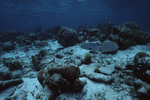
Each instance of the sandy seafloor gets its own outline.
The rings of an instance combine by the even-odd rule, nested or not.
[[[79,67],[81,71],[81,75],[83,73],[90,77],[93,77],[99,80],[99,78],[105,80],[106,82],[102,82],[100,81],[96,82],[87,77],[81,76],[80,80],[84,81],[87,83],[84,87],[82,91],[83,92],[75,93],[74,92],[68,93],[64,93],[60,94],[57,98],[57,100],[136,100],[136,98],[133,98],[132,91],[133,87],[128,85],[124,83],[120,83],[114,82],[111,84],[107,84],[107,78],[108,80],[113,77],[114,79],[115,77],[114,72],[116,66],[124,68],[125,66],[128,62],[132,62],[133,60],[134,55],[139,52],[145,52],[150,55],[150,44],[145,44],[147,45],[139,45],[133,46],[129,48],[126,50],[118,50],[116,54],[103,54],[99,51],[95,51],[97,52],[95,54],[91,54],[92,56],[92,63],[87,65],[85,64],[79,64]],[[11,87],[5,90],[0,93],[0,100],[5,100],[5,98],[12,98],[16,96],[18,100],[46,100],[48,99],[49,91],[41,86],[37,79],[37,74],[38,72],[33,70],[29,67],[31,63],[31,56],[37,54],[40,50],[45,49],[48,53],[43,60],[43,63],[47,64],[52,62],[54,58],[56,60],[55,64],[56,64],[60,65],[65,63],[65,65],[73,65],[77,66],[80,61],[80,60],[84,58],[85,54],[89,52],[89,50],[82,49],[79,44],[78,44],[74,46],[58,50],[63,47],[56,41],[47,40],[48,44],[48,45],[42,48],[37,48],[33,46],[29,47],[28,46],[29,51],[25,51],[21,48],[18,48],[15,50],[1,54],[0,60],[11,57],[15,58],[16,57],[24,61],[24,68],[28,70],[24,75],[22,78],[24,82],[23,83],[16,86]],[[94,70],[97,66],[99,69],[105,73],[109,73],[106,75],[102,73],[95,73]],[[56,53],[57,54],[63,55],[63,58],[61,59],[55,57]],[[71,62],[70,60],[75,60]],[[9,100],[13,100],[15,99],[11,99]]]

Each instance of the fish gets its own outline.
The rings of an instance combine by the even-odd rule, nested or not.
[[[107,53],[117,51],[119,47],[117,43],[113,41],[107,40],[105,40],[102,44],[101,48],[100,46],[99,49],[102,53]]]
[[[93,43],[91,42],[87,43],[83,43],[80,47],[87,50],[102,51],[100,52],[104,53],[108,53],[112,52],[117,51],[119,47],[117,43],[113,41],[107,40],[105,40],[105,41],[100,44],[101,43]]]
[[[84,49],[89,50],[98,51],[100,46],[103,46],[99,43],[94,43],[91,42],[87,43],[83,43],[80,47]]]

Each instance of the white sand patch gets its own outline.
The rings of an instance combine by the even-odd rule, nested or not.
[[[48,46],[45,47],[46,50],[49,50],[50,49],[55,51],[56,50],[59,48],[63,48],[62,47],[58,42],[59,41],[53,41],[49,40],[48,42]]]
[[[86,79],[87,83],[84,87],[82,91],[83,92],[77,93],[63,93],[56,99],[59,100],[132,100],[132,97],[131,97],[129,92],[127,86],[122,84],[120,86],[121,90],[120,88],[121,91],[115,91],[111,88],[114,88],[110,85],[108,85],[101,83],[97,83],[90,80],[86,78],[80,78],[80,79],[85,81]]]
[[[82,57],[83,55],[84,57],[86,53],[89,53],[89,50],[82,49],[82,48],[78,46],[74,48],[74,55],[77,55]]]
[[[21,87],[17,89],[19,90],[15,91],[15,94],[17,94],[21,91],[23,91],[27,92],[27,100],[36,100],[36,95],[41,92],[43,88],[38,81],[37,78],[29,79],[31,78],[23,78],[23,82],[24,80],[23,84],[22,84],[17,87]]]

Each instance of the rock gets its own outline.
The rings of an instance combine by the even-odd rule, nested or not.
[[[114,41],[119,45],[119,49],[122,50],[129,48],[129,47],[134,45],[137,44],[133,41],[127,38],[123,38],[117,35],[111,35],[110,38],[110,40]]]
[[[98,26],[99,30],[99,33],[105,35],[106,38],[104,39],[108,39],[110,35],[111,34],[114,27],[115,26],[114,23],[110,22],[106,22],[108,23],[99,24]],[[98,39],[101,40],[103,43],[103,39],[101,38]],[[101,35],[97,36],[100,37],[100,36]]]
[[[32,43],[32,41],[28,39],[26,39],[23,41],[24,45],[31,45]]]
[[[75,80],[79,78],[80,73],[80,69],[78,67],[72,66],[66,66],[68,67],[60,68],[53,68],[49,70],[48,71],[49,74],[53,74],[56,73],[61,74],[66,80],[67,78],[67,81],[71,82],[69,83],[74,83]]]
[[[59,26],[55,26],[50,28],[47,30],[47,33],[52,33],[53,35],[57,35],[59,30],[62,28]]]
[[[46,53],[47,52],[43,50],[42,49],[39,53],[33,56],[32,55],[32,60],[33,68],[37,71],[41,70],[43,66],[40,65],[42,60]]]
[[[150,78],[148,74],[147,75],[147,70],[150,70],[150,66],[148,66],[144,64],[136,64],[134,65],[126,65],[126,69],[129,70],[133,70],[133,72],[137,77],[146,82],[150,83]]]
[[[148,100],[146,99],[150,98],[150,85],[145,86],[147,87],[143,87],[137,91],[138,97],[138,99],[143,100]]]
[[[45,88],[49,87],[47,88],[52,91],[52,96],[49,98],[53,100],[54,99],[61,93],[71,91],[77,92],[81,92],[85,84],[85,82],[83,82],[78,79],[80,74],[80,69],[73,66],[68,66],[64,68],[54,68],[48,69],[48,72],[47,72],[43,70],[40,71],[38,75],[38,80],[43,87]]]
[[[139,30],[139,27],[136,23],[132,22],[126,22],[122,25],[126,28],[132,29]]]
[[[13,43],[9,42],[5,42],[3,45],[3,51],[7,51],[14,50],[15,49],[15,45]]]
[[[56,58],[62,59],[63,57],[63,55],[57,54],[56,53]]]
[[[150,75],[150,70],[147,70],[146,73],[149,77]]]
[[[1,69],[0,67],[0,80],[4,81],[7,80],[19,78],[21,78],[22,74],[23,76],[23,71],[19,70],[10,71],[8,67],[4,67],[4,65]]]
[[[12,78],[11,75],[11,71],[10,73],[9,68],[5,67],[1,67],[0,70],[0,80],[8,80]]]
[[[114,83],[111,85],[111,88],[116,92],[120,92],[124,90],[124,88],[122,84]]]
[[[143,31],[139,30],[139,28],[137,24],[132,22],[127,22],[125,23],[121,26],[114,27],[113,31],[109,39],[116,42],[119,46],[119,49],[123,50],[126,49],[131,46],[138,44],[143,44],[141,45],[148,43],[150,38],[150,36],[149,36],[145,33]]]
[[[111,84],[113,79],[111,75],[107,75],[103,73],[100,73],[100,71],[98,67],[97,68],[97,64],[91,64],[89,65],[84,65],[80,66],[81,71],[81,75],[79,76],[84,77],[86,77],[91,80],[97,82],[108,84]],[[97,69],[95,70],[99,72],[98,73],[94,73],[95,69]]]
[[[139,79],[137,79],[133,81],[132,85],[134,86],[135,90],[138,90],[142,88],[142,81]]]
[[[149,58],[146,62],[146,65],[149,66],[150,66],[150,60]]]
[[[16,71],[11,71],[11,75],[12,79],[14,79],[21,78],[23,75],[23,71],[21,70],[14,70]]]
[[[5,100],[20,100],[18,99],[23,100],[27,100],[27,96],[28,96],[26,91],[24,90],[21,91],[14,95],[9,97],[6,97]]]
[[[43,47],[44,46],[48,45],[46,41],[42,40],[44,41],[36,40],[38,41],[34,41],[33,44],[35,46],[39,48]]]
[[[57,73],[53,74],[52,76],[48,77],[47,78],[45,81],[45,85],[49,85],[47,86],[55,93],[60,93],[64,92],[69,91],[70,88],[69,88],[71,85],[67,80],[63,78],[61,74],[55,74]]]
[[[114,66],[109,65],[105,67],[100,67],[99,69],[99,73],[101,73],[105,75],[112,75],[114,71],[115,71]]]
[[[49,89],[52,90],[53,95],[52,96],[51,98],[56,98],[60,93],[69,92],[67,91],[81,92],[83,88],[86,83],[81,81],[82,80],[77,79],[73,82],[75,83],[71,83],[60,74],[54,73],[53,75],[47,76],[46,77],[45,81],[44,86],[48,86]]]
[[[96,28],[92,28],[90,31],[90,36],[95,36],[98,31],[98,29]]]
[[[77,31],[73,29],[66,27],[62,27],[59,31],[57,35],[58,44],[59,42],[62,46],[67,47],[72,46],[79,42],[78,37]]]
[[[144,81],[148,83],[150,83],[150,77],[148,73],[147,73],[150,69],[149,62],[150,58],[149,55],[143,52],[138,52],[134,57],[134,64],[132,65],[128,64],[127,66],[126,64],[126,69],[129,70],[133,70],[133,73],[139,78]]]
[[[1,91],[9,87],[23,83],[23,80],[21,79],[11,79],[13,80],[1,81],[0,82],[0,89],[1,87],[0,91]]]
[[[38,76],[37,75],[39,83],[43,86],[43,82],[45,79],[43,75],[44,75],[44,70],[40,70],[42,71],[39,71]]]
[[[112,78],[113,77],[109,76],[103,74],[97,73],[99,74],[85,74],[81,76],[86,77],[93,81],[107,84],[111,84],[112,82]]]
[[[148,61],[149,59],[150,61],[150,59],[149,55],[144,52],[137,52],[139,53],[135,54],[134,58],[134,62],[137,64],[141,64],[139,63],[146,64],[147,63],[147,59],[144,57],[149,57]]]
[[[0,41],[3,42],[13,41],[14,42],[15,41],[17,37],[23,35],[19,32],[15,31],[7,31],[5,32],[0,32]]]
[[[9,68],[9,70],[13,71],[11,70],[17,70],[22,69],[22,65],[21,62],[14,58],[4,58],[3,60],[3,64]]]
[[[76,79],[72,87],[74,92],[81,92],[86,83],[78,79]]]

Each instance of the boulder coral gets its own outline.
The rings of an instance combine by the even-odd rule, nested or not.
[[[58,32],[57,36],[58,44],[59,42],[62,46],[67,47],[72,46],[79,42],[77,31],[74,29],[66,27],[62,27]]]
[[[86,53],[84,59],[83,63],[86,64],[90,64],[91,62],[91,54],[90,53]]]
[[[78,92],[82,91],[83,88],[86,83],[81,81],[80,79],[79,81],[80,69],[78,67],[72,66],[66,66],[68,67],[60,68],[54,68],[48,69],[48,71],[41,70],[38,74],[38,80],[41,85],[45,88],[47,88],[51,90],[52,94],[50,97],[50,100],[55,100],[56,97],[61,93],[71,91]]]
[[[41,67],[40,65],[41,61],[46,54],[46,51],[42,50],[39,52],[39,53],[33,56],[32,55],[32,60],[33,68],[37,71],[38,71],[42,68]]]
[[[3,42],[2,49],[4,51],[10,51],[15,49],[15,44],[11,42],[5,42],[4,44]]]
[[[0,42],[6,42],[11,41],[15,41],[17,37],[22,35],[22,33],[15,31],[8,31],[4,32],[0,32]]]
[[[102,34],[106,37],[107,40],[110,36],[110,34],[112,34],[113,29],[115,26],[113,22],[105,22],[107,23],[99,24],[98,27],[99,32],[97,33],[101,33],[99,34],[98,35],[98,36],[101,41],[102,43],[103,41],[103,40],[101,36],[100,34]]]
[[[113,31],[110,37],[110,40],[117,42],[118,46],[119,44],[119,49],[126,49],[131,46],[138,44],[143,44],[141,45],[148,43],[150,38],[147,34],[140,30],[137,24],[132,22],[127,22],[125,23],[121,26],[117,26],[113,28]]]
[[[9,70],[13,71],[11,70],[17,70],[22,69],[22,65],[20,61],[19,61],[15,58],[4,58],[3,61],[4,66],[6,66],[10,69]]]
[[[100,31],[98,33],[96,37],[98,37],[98,39],[102,42],[106,40],[107,39],[114,41],[119,45],[119,49],[122,50],[126,49],[131,46],[133,46],[137,44],[139,44],[143,45],[149,42],[150,42],[149,39],[150,41],[150,36],[149,36],[144,32],[141,30],[140,29],[138,25],[136,23],[132,22],[127,22],[125,23],[121,24],[123,25],[116,26],[112,24],[114,23],[102,24],[98,26],[100,27],[98,27]]]
[[[143,52],[138,52],[134,57],[134,62],[137,63],[142,63],[141,60],[141,59],[145,57],[149,57],[149,56],[147,53]]]
[[[68,66],[64,68],[53,68],[48,71],[49,74],[52,74],[57,73],[62,75],[63,77],[64,78],[71,83],[72,83],[77,79],[79,78],[80,73],[80,69],[77,67],[72,66]]]
[[[149,85],[150,81],[150,76],[149,72],[150,68],[150,59],[149,55],[144,52],[137,52],[139,53],[135,54],[134,59],[134,64],[131,65],[131,64],[126,65],[126,69],[128,70],[132,70],[135,76],[148,83]]]

